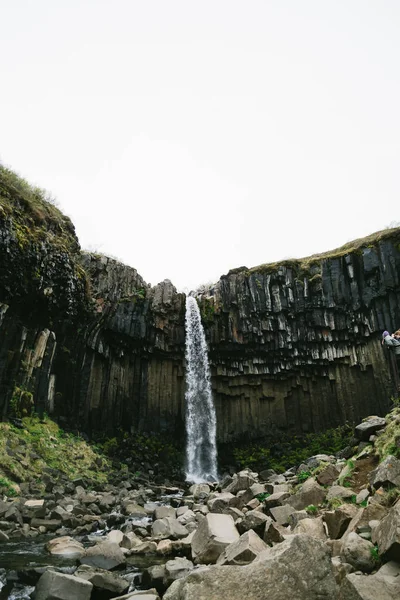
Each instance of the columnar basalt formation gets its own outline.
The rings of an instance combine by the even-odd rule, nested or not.
[[[393,330],[400,325],[399,250],[399,231],[374,242],[368,240],[352,249],[346,249],[324,256],[247,269],[243,268],[232,271],[211,288],[202,290],[199,299],[204,319],[207,323],[214,388],[216,398],[220,439],[228,440],[241,434],[256,437],[264,434],[271,426],[305,432],[322,429],[348,421],[356,421],[369,412],[383,414],[392,391],[387,357],[381,346],[381,331],[387,328]]]
[[[184,408],[185,297],[167,280],[151,288],[134,269],[105,256],[82,253],[71,221],[53,206],[47,204],[39,194],[0,169],[0,415],[4,418],[28,409],[21,401],[31,397],[37,412],[48,411],[84,430],[112,433],[121,428],[183,434]],[[400,327],[400,228],[382,232],[326,255],[231,271],[216,284],[197,293],[209,345],[213,389],[216,402],[219,441],[260,437],[273,430],[316,431],[348,421],[356,421],[370,413],[384,414],[393,393],[386,354],[380,343],[382,330]]]

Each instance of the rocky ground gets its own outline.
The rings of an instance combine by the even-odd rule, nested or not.
[[[118,471],[112,483],[97,482],[89,487],[85,478],[71,480],[56,469],[47,469],[42,475],[42,489],[35,482],[22,485],[20,497],[0,500],[0,599],[69,600],[109,599],[164,600],[219,600],[223,599],[276,600],[394,600],[400,598],[400,409],[396,408],[384,418],[370,416],[356,427],[353,445],[336,456],[316,455],[280,474],[267,470],[256,473],[248,469],[225,477],[219,483],[172,486],[156,484],[144,478],[131,478],[128,472]],[[46,544],[41,562],[5,560],[7,549],[19,548],[22,543],[32,545]]]

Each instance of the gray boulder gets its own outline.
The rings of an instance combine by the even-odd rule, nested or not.
[[[72,575],[68,575],[48,570],[40,578],[35,590],[35,600],[72,600],[90,600],[93,586],[90,582],[78,578]]]
[[[279,525],[289,525],[289,518],[292,513],[296,512],[295,508],[286,503],[285,505],[272,508],[269,511],[271,515],[275,522]]]
[[[240,535],[249,530],[253,530],[262,537],[265,528],[265,524],[270,518],[262,512],[256,509],[257,510],[248,511],[244,516],[241,521],[238,521],[236,525]]]
[[[267,544],[252,530],[249,530],[242,534],[238,540],[226,547],[223,553],[219,557],[217,561],[217,565],[243,565],[251,563],[260,553],[268,548]]]
[[[106,570],[110,570],[126,563],[125,557],[119,545],[109,542],[101,542],[94,546],[87,549],[85,555],[80,558],[80,563]]]
[[[373,538],[374,543],[377,543],[379,550],[379,555],[385,558],[385,560],[390,560],[400,562],[400,500],[398,500],[396,504],[391,508],[388,514],[373,531]]]
[[[382,486],[387,486],[391,484],[400,487],[400,460],[393,456],[389,454],[378,466],[370,475],[370,482],[372,486],[376,489]]]
[[[385,419],[377,416],[370,416],[361,423],[355,427],[355,434],[358,439],[362,441],[368,441],[370,436],[374,434],[378,430],[386,427],[386,423]]]
[[[352,504],[343,504],[333,511],[327,511],[323,514],[323,518],[327,526],[330,539],[338,539],[342,537],[351,521],[356,515],[358,511],[357,507]]]
[[[85,550],[83,545],[78,541],[69,536],[64,536],[62,537],[54,538],[47,543],[46,548],[51,555],[57,556],[61,556],[72,559],[81,557],[85,554]]]
[[[166,586],[169,586],[174,581],[183,577],[187,576],[194,567],[193,562],[185,558],[179,557],[169,561],[165,564],[164,581],[163,581]]]
[[[344,562],[351,564],[356,570],[359,570],[365,573],[370,573],[376,566],[376,561],[373,556],[372,552],[374,547],[370,541],[364,539],[352,531],[343,542],[341,552],[341,556]]]
[[[341,600],[398,600],[400,597],[400,564],[393,562],[388,562],[379,569],[375,574],[367,576],[359,573],[353,573],[346,576],[341,587]]]
[[[203,518],[195,532],[192,541],[192,557],[196,563],[214,563],[227,546],[239,539],[239,534],[230,515],[210,513]]]
[[[253,473],[245,470],[238,473],[233,476],[233,480],[222,492],[229,492],[233,494],[238,494],[236,493],[242,490],[246,490],[250,487],[257,482]]]
[[[154,521],[151,528],[152,536],[158,538],[168,538],[177,539],[186,537],[190,532],[176,519],[171,517],[167,517]]]
[[[125,594],[129,588],[129,582],[115,574],[106,570],[92,567],[87,565],[80,565],[74,573],[74,576],[90,582],[97,591],[108,592],[113,595],[111,596]]]
[[[327,536],[323,525],[322,516],[317,518],[308,518],[300,520],[293,532],[295,534],[306,534],[313,538],[322,540],[326,540]]]
[[[164,600],[220,600],[225,598],[231,600],[242,600],[246,598],[253,600],[286,600],[290,598],[297,600],[318,600],[325,599],[334,600],[337,596],[337,589],[328,549],[323,543],[304,535],[293,535],[281,543],[262,552],[250,565],[240,566],[214,566],[193,572],[186,578],[173,583],[164,596]]]
[[[288,499],[285,502],[296,510],[301,510],[310,505],[314,505],[317,506],[323,502],[328,492],[313,479],[311,478],[304,482],[300,491],[293,495]]]
[[[207,500],[207,505],[210,511],[214,513],[221,513],[228,507],[230,502],[234,497],[233,493],[227,492],[220,493],[215,493]]]

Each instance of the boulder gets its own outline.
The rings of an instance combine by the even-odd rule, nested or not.
[[[279,525],[270,518],[265,524],[263,539],[266,544],[271,545],[282,542],[286,538],[283,536],[288,535],[287,529],[286,531],[283,526]]]
[[[322,516],[317,518],[308,518],[300,520],[294,530],[293,534],[306,534],[313,538],[322,540],[326,540],[327,536],[323,525]]]
[[[36,528],[43,527],[48,531],[55,531],[61,527],[62,523],[62,521],[57,519],[49,519],[33,518],[31,521],[31,527]]]
[[[222,513],[228,507],[230,502],[234,496],[232,493],[226,492],[216,493],[209,498],[207,502],[207,506],[211,512],[216,513]]]
[[[231,516],[222,514],[208,513],[200,523],[198,528],[194,534],[192,541],[192,557],[196,563],[211,563],[215,562],[226,547],[239,539],[239,534],[235,526]]]
[[[111,542],[104,541],[92,547],[90,547],[86,550],[86,554],[80,558],[80,563],[106,570],[110,570],[126,563],[125,557],[119,545]]]
[[[364,539],[352,531],[343,542],[341,552],[341,556],[344,562],[351,564],[356,570],[359,570],[365,573],[370,573],[376,566],[376,561],[372,553],[374,546],[370,541]]]
[[[379,569],[375,574],[367,576],[359,573],[353,573],[346,576],[341,587],[341,600],[398,600],[400,597],[400,565],[395,562],[388,562]]]
[[[168,538],[177,539],[186,537],[190,532],[175,518],[167,517],[154,521],[151,528],[152,536],[156,538]]]
[[[172,518],[176,518],[176,509],[170,506],[157,506],[155,510],[154,515],[154,519],[157,520],[169,517]]]
[[[149,586],[156,588],[159,593],[164,593],[166,587],[164,583],[165,569],[165,565],[153,565],[143,571],[141,584],[146,587]]]
[[[265,499],[264,503],[267,510],[274,507],[283,505],[284,503],[290,496],[289,492],[283,491],[279,491],[281,492],[275,492]],[[282,487],[280,486],[272,486],[275,487]]]
[[[328,549],[323,543],[304,535],[293,535],[281,543],[262,552],[251,564],[243,566],[214,566],[194,571],[187,577],[173,583],[164,596],[162,600],[220,600],[225,598],[231,600],[242,600],[246,598],[253,600],[286,600],[290,598],[297,600],[316,600],[336,598],[336,585]]]
[[[326,500],[329,501],[335,498],[342,500],[348,499],[355,495],[355,492],[350,488],[338,485],[334,485],[329,488],[326,496]]]
[[[44,499],[32,499],[24,502],[22,509],[22,513],[24,517],[33,518],[38,518],[43,519],[46,515],[46,505]]]
[[[210,493],[210,488],[208,484],[202,483],[200,484],[195,484],[190,487],[189,492],[192,494],[195,501],[206,498]]]
[[[327,526],[330,539],[340,539],[346,531],[351,521],[358,512],[357,507],[352,504],[343,504],[333,511],[327,511],[323,514],[323,518]]]
[[[392,485],[400,487],[400,460],[393,456],[389,455],[380,463],[376,469],[371,472],[370,477],[370,482],[372,486],[376,489],[381,486],[385,486]]]
[[[64,536],[62,537],[54,538],[47,543],[46,548],[50,554],[56,556],[60,556],[71,559],[75,558],[79,558],[85,555],[85,550],[82,544],[78,541],[69,536]]]
[[[282,525],[288,525],[289,521],[289,517],[292,513],[296,512],[295,508],[286,503],[285,505],[272,508],[269,511],[272,517],[277,524]]]
[[[361,423],[355,427],[355,435],[359,440],[364,441],[368,441],[370,436],[374,434],[378,430],[386,427],[386,422],[384,418],[376,416],[370,416]]]
[[[138,519],[143,518],[148,516],[146,511],[144,508],[133,501],[128,499],[123,501],[123,511],[125,515]]]
[[[337,479],[339,475],[340,471],[335,465],[331,464],[327,464],[327,465],[321,472],[317,474],[316,479],[318,483],[322,486],[328,485],[332,485]]]
[[[74,573],[74,576],[90,582],[97,591],[108,592],[113,595],[111,596],[125,594],[129,588],[129,582],[115,574],[103,569],[96,568],[86,565],[80,565]]]
[[[240,535],[249,530],[253,530],[262,537],[265,528],[265,524],[270,518],[259,510],[253,510],[247,512],[244,516],[241,521],[238,521],[236,525]]]
[[[125,535],[122,531],[117,529],[112,529],[114,530],[109,531],[106,537],[107,537],[107,541],[114,543],[115,543],[121,546]]]
[[[164,585],[168,586],[172,584],[172,582],[185,576],[189,574],[194,567],[193,562],[185,558],[179,557],[169,561],[165,564],[164,581]]]
[[[226,547],[222,554],[218,557],[217,562],[218,565],[243,565],[248,564],[254,560],[258,555],[268,547],[266,543],[252,530],[249,530],[242,534],[238,540]]]
[[[379,550],[379,555],[388,560],[400,562],[400,500],[398,500],[395,505],[391,508],[389,512],[374,529],[372,538],[374,543],[377,543]]]
[[[301,510],[311,505],[317,506],[323,502],[328,492],[318,484],[314,479],[311,478],[304,482],[300,491],[293,495],[288,499],[285,502],[296,510]]]
[[[90,600],[93,586],[90,582],[76,577],[72,575],[68,575],[53,571],[48,570],[40,577],[35,590],[35,600],[71,600],[72,597],[75,600]]]
[[[233,476],[233,481],[222,491],[229,492],[236,495],[240,491],[249,489],[253,484],[257,483],[257,482],[253,473],[249,471],[242,471]]]

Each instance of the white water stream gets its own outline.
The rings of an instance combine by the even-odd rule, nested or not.
[[[187,460],[186,471],[186,480],[196,482],[217,481],[216,414],[212,394],[206,342],[199,309],[196,299],[188,295],[186,299],[186,419],[187,444],[186,455]]]

